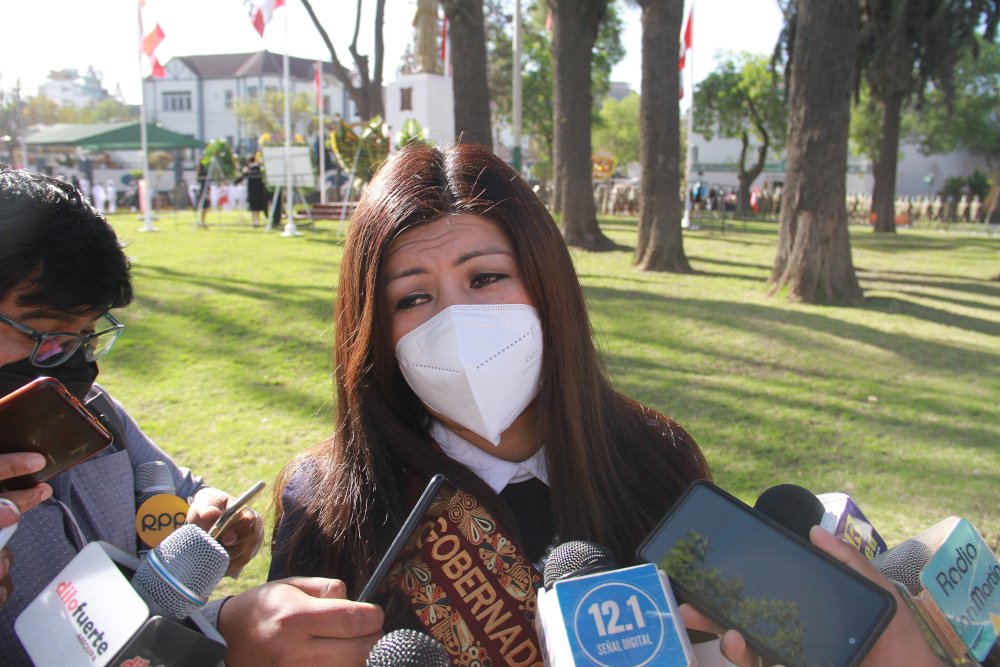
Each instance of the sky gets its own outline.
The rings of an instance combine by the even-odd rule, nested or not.
[[[32,0],[4,3],[4,34],[0,42],[0,89],[11,89],[19,79],[27,96],[35,94],[50,70],[74,68],[84,72],[90,65],[103,74],[104,87],[114,94],[119,85],[127,103],[138,103],[141,89],[138,49],[137,0]],[[166,37],[157,52],[162,63],[174,56],[202,54],[254,52],[263,48],[280,53],[283,49],[285,15],[287,11],[290,56],[329,59],[328,52],[299,0],[287,0],[286,8],[278,9],[262,40],[251,25],[243,0],[147,0],[147,9],[154,13]],[[687,0],[686,5],[697,2],[693,36],[694,77],[699,82],[727,52],[771,53],[783,20],[776,0]],[[393,81],[405,46],[412,38],[412,20],[417,0],[386,0],[384,80]],[[350,0],[313,0],[312,4],[345,66],[353,64],[347,49],[353,33],[355,3]],[[635,91],[640,89],[641,43],[640,10],[628,1],[620,6],[625,25],[626,57],[613,69],[612,80],[628,82]],[[371,55],[372,32],[370,15],[375,2],[365,1],[358,50]]]

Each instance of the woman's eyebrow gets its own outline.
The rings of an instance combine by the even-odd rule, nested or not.
[[[474,250],[461,254],[454,262],[454,266],[459,266],[466,262],[479,257],[495,255],[499,254],[513,257],[513,252],[498,246],[491,246],[485,248]],[[416,275],[425,275],[429,273],[428,269],[417,266],[404,269],[394,273],[386,275],[382,285],[387,285],[392,282],[399,279]]]
[[[474,250],[460,255],[455,261],[454,266],[458,266],[472,259],[479,257],[500,254],[507,255],[513,257],[513,253],[501,247],[494,247],[492,246],[478,250]]]

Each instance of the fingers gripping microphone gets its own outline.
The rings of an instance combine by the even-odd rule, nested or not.
[[[366,667],[451,667],[451,661],[445,648],[438,642],[424,633],[410,629],[402,629],[390,632],[380,639],[372,649],[366,661]]]
[[[587,542],[575,541],[561,544],[548,556],[543,573],[544,588],[538,592],[536,626],[543,649],[546,665],[553,667],[600,664],[610,666],[685,666],[693,664],[693,653],[666,576],[652,563],[619,569],[611,552],[602,546]]]

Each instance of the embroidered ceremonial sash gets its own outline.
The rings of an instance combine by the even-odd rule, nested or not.
[[[445,485],[426,514],[428,518],[417,530],[417,539],[399,559],[390,576],[391,582],[401,590],[426,631],[446,648],[454,665],[464,667],[499,667],[504,664],[519,667],[543,667],[542,655],[533,625],[536,612],[535,588],[542,577],[500,524],[475,497],[463,491]]]

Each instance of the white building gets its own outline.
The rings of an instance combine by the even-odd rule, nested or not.
[[[101,75],[93,67],[89,67],[86,73],[81,75],[77,69],[70,68],[50,71],[45,83],[38,88],[38,94],[45,97],[60,106],[86,107],[112,97],[103,86]]]
[[[144,82],[147,120],[179,133],[191,135],[204,142],[221,137],[241,153],[256,149],[256,136],[240,121],[235,112],[235,102],[263,101],[266,92],[282,92],[282,55],[265,51],[253,53],[185,56],[173,58],[165,64],[166,78],[147,78]],[[325,117],[330,118],[335,113],[348,120],[355,119],[356,110],[343,86],[332,77],[332,64],[324,63],[321,90]],[[293,97],[301,93],[314,97],[314,60],[289,57],[290,90]],[[305,135],[305,127],[295,127],[292,131]]]

